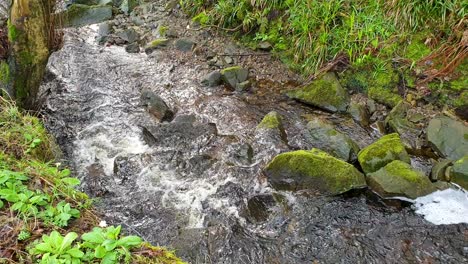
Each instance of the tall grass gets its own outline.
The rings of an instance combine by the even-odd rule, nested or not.
[[[297,68],[306,73],[315,73],[328,62],[340,56],[345,56],[352,62],[362,63],[372,55],[378,56],[380,51],[407,34],[428,30],[436,33],[443,41],[448,39],[447,34],[458,25],[466,23],[467,11],[467,2],[462,0],[360,0],[354,1],[348,0],[222,0],[215,1],[181,0],[182,7],[188,12],[195,16],[202,17],[205,24],[213,24],[224,28],[241,29],[243,34],[248,33],[255,40],[270,41],[278,51],[286,51],[287,57]]]

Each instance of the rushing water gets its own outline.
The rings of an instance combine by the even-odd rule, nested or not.
[[[308,148],[307,137],[303,133],[306,122],[302,116],[318,114],[291,102],[283,103],[280,96],[267,101],[255,100],[250,104],[244,94],[226,94],[218,88],[207,88],[199,85],[198,80],[207,72],[190,63],[182,64],[158,51],[149,56],[145,54],[127,54],[122,47],[102,47],[95,43],[96,26],[66,32],[64,48],[51,56],[48,68],[49,73],[41,90],[48,95],[44,108],[47,127],[56,137],[65,157],[83,182],[83,189],[97,198],[97,204],[107,222],[124,225],[129,232],[138,233],[151,242],[175,248],[180,256],[193,263],[336,263],[466,263],[468,256],[468,230],[466,224],[436,225],[430,223],[446,223],[431,216],[435,205],[447,204],[445,214],[455,211],[464,221],[449,219],[455,222],[465,222],[468,217],[466,194],[460,191],[447,190],[416,201],[417,211],[426,217],[427,221],[409,206],[387,206],[369,191],[359,191],[336,197],[313,197],[305,193],[276,192],[270,189],[261,171],[266,162],[280,152],[298,148]],[[140,95],[145,88],[160,95],[176,113],[174,121],[158,123],[141,106]],[[271,110],[276,110],[284,116],[288,139],[287,143],[278,137],[255,129],[262,116]],[[322,114],[363,146],[373,141],[372,134],[344,117]],[[143,130],[149,130],[153,137],[150,143],[144,136]]]

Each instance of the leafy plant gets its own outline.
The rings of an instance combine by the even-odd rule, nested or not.
[[[68,221],[72,218],[79,218],[80,214],[79,210],[72,208],[70,204],[64,201],[60,201],[56,206],[56,207],[51,206],[47,206],[47,209],[43,212],[42,212],[41,216],[45,221],[47,223],[52,223],[57,226],[59,227],[63,227],[68,226]]]
[[[142,239],[137,236],[127,236],[119,237],[121,229],[121,226],[115,227],[111,226],[104,229],[96,227],[91,232],[83,234],[82,239],[84,242],[82,246],[88,249],[87,256],[102,259],[101,263],[104,264],[117,263],[122,260],[126,263],[129,263],[131,259],[130,249],[141,245]]]
[[[42,243],[37,244],[34,248],[30,250],[30,254],[37,256],[40,256],[40,262],[38,262],[42,264],[57,263],[71,263],[69,264],[81,263],[81,259],[82,259],[85,253],[80,250],[79,246],[72,246],[73,242],[78,238],[78,234],[74,232],[70,232],[64,238],[60,233],[56,231],[52,231],[50,235],[42,235]]]

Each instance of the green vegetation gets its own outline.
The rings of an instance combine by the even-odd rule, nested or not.
[[[206,26],[213,26],[233,32],[245,43],[254,48],[261,42],[269,42],[273,47],[273,51],[283,59],[291,68],[307,75],[316,75],[328,70],[336,64],[347,64],[351,75],[358,73],[365,77],[360,79],[363,86],[369,86],[361,92],[371,92],[372,97],[390,106],[394,105],[400,100],[397,90],[398,83],[406,83],[411,89],[435,79],[445,82],[450,79],[456,91],[442,88],[440,97],[444,97],[448,92],[455,99],[460,90],[467,88],[466,74],[453,75],[453,72],[466,55],[463,33],[466,28],[466,17],[468,17],[468,5],[466,1],[458,0],[437,1],[429,0],[392,1],[378,0],[314,0],[219,0],[215,1],[181,0],[181,7],[192,16],[194,21]],[[381,87],[381,80],[389,74],[392,80]]]
[[[0,261],[15,261],[23,263],[142,263],[183,263],[172,252],[143,243],[141,238],[134,236],[122,236],[120,227],[98,228],[99,218],[94,214],[91,201],[86,194],[77,191],[74,187],[80,184],[79,180],[70,176],[70,170],[61,168],[60,164],[53,163],[53,159],[59,152],[38,118],[23,113],[13,104],[0,97],[0,220],[2,248]]]
[[[262,120],[257,127],[259,128],[270,129],[274,129],[278,128],[282,129],[282,121],[281,117],[277,112],[273,111],[265,115],[265,116]]]

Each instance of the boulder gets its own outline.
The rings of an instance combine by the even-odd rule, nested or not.
[[[334,129],[333,125],[322,120],[318,118],[316,118],[307,124],[308,136],[308,140],[313,147],[321,149],[327,152],[335,157],[339,158],[345,161],[349,161],[353,162],[356,161],[359,150],[359,146],[350,138],[346,135],[341,133]]]
[[[423,173],[415,170],[408,164],[399,160],[394,160],[382,168],[375,172],[366,175],[367,182],[370,188],[380,196],[384,198],[397,197],[404,197],[412,199],[416,199],[418,197],[427,195],[437,190],[437,189]]]
[[[169,108],[162,98],[153,92],[148,90],[144,90],[146,91],[143,91],[141,97],[141,101],[142,105],[146,107],[148,112],[152,115],[159,121],[171,121],[173,117],[174,114]]]
[[[450,174],[450,181],[457,184],[463,188],[467,190],[468,190],[468,155],[466,155],[462,158],[454,162],[449,174]]]
[[[73,4],[65,11],[62,14],[64,26],[71,27],[78,27],[102,22],[108,20],[112,18],[112,6],[107,6],[95,5],[91,6],[79,4]]]
[[[221,69],[222,80],[229,86],[234,89],[238,86],[237,85],[246,81],[247,81],[249,72],[248,69],[243,68],[239,66],[235,66],[233,67],[226,68],[222,70]]]
[[[349,106],[347,112],[351,115],[354,120],[360,124],[365,127],[369,126],[369,114],[365,106],[364,105],[352,102]]]
[[[209,87],[213,87],[221,84],[221,73],[218,71],[213,71],[211,72],[205,76],[203,78],[201,82],[204,85]]]
[[[291,98],[299,101],[322,109],[331,112],[346,112],[350,100],[347,92],[340,84],[335,74],[330,72],[324,75],[321,79],[314,81],[310,84],[304,87],[287,93],[287,95]]]
[[[267,145],[269,146],[276,145],[279,147],[276,149],[288,149],[287,142],[287,135],[284,128],[281,115],[274,111],[272,111],[265,115],[261,122],[257,126],[255,132],[255,143],[264,143],[268,142]]]
[[[429,142],[435,151],[441,156],[448,159],[455,160],[461,159],[465,155],[468,153],[468,127],[461,122],[452,119],[447,117],[438,117],[431,120],[427,129],[427,138]]]
[[[176,49],[181,50],[179,51],[187,52],[192,50],[195,44],[195,42],[191,40],[187,39],[178,39],[177,41],[176,39],[175,45]]]
[[[407,163],[410,163],[410,158],[403,145],[398,134],[394,133],[382,137],[378,140],[372,144],[361,150],[358,154],[358,160],[363,170],[366,174],[374,172],[385,166],[389,163],[395,160],[400,160]]]
[[[132,28],[129,28],[125,30],[124,31],[119,33],[118,36],[120,38],[126,42],[127,43],[133,43],[139,40],[140,36],[139,35],[136,31],[136,30]]]
[[[303,150],[283,153],[275,157],[267,166],[264,171],[272,187],[278,190],[289,190],[293,191],[302,190],[309,190],[318,192],[322,194],[327,194],[334,195],[343,193],[352,189],[366,187],[365,176],[358,171],[355,167],[339,159],[335,158],[323,151],[316,149],[309,150],[311,151]]]

